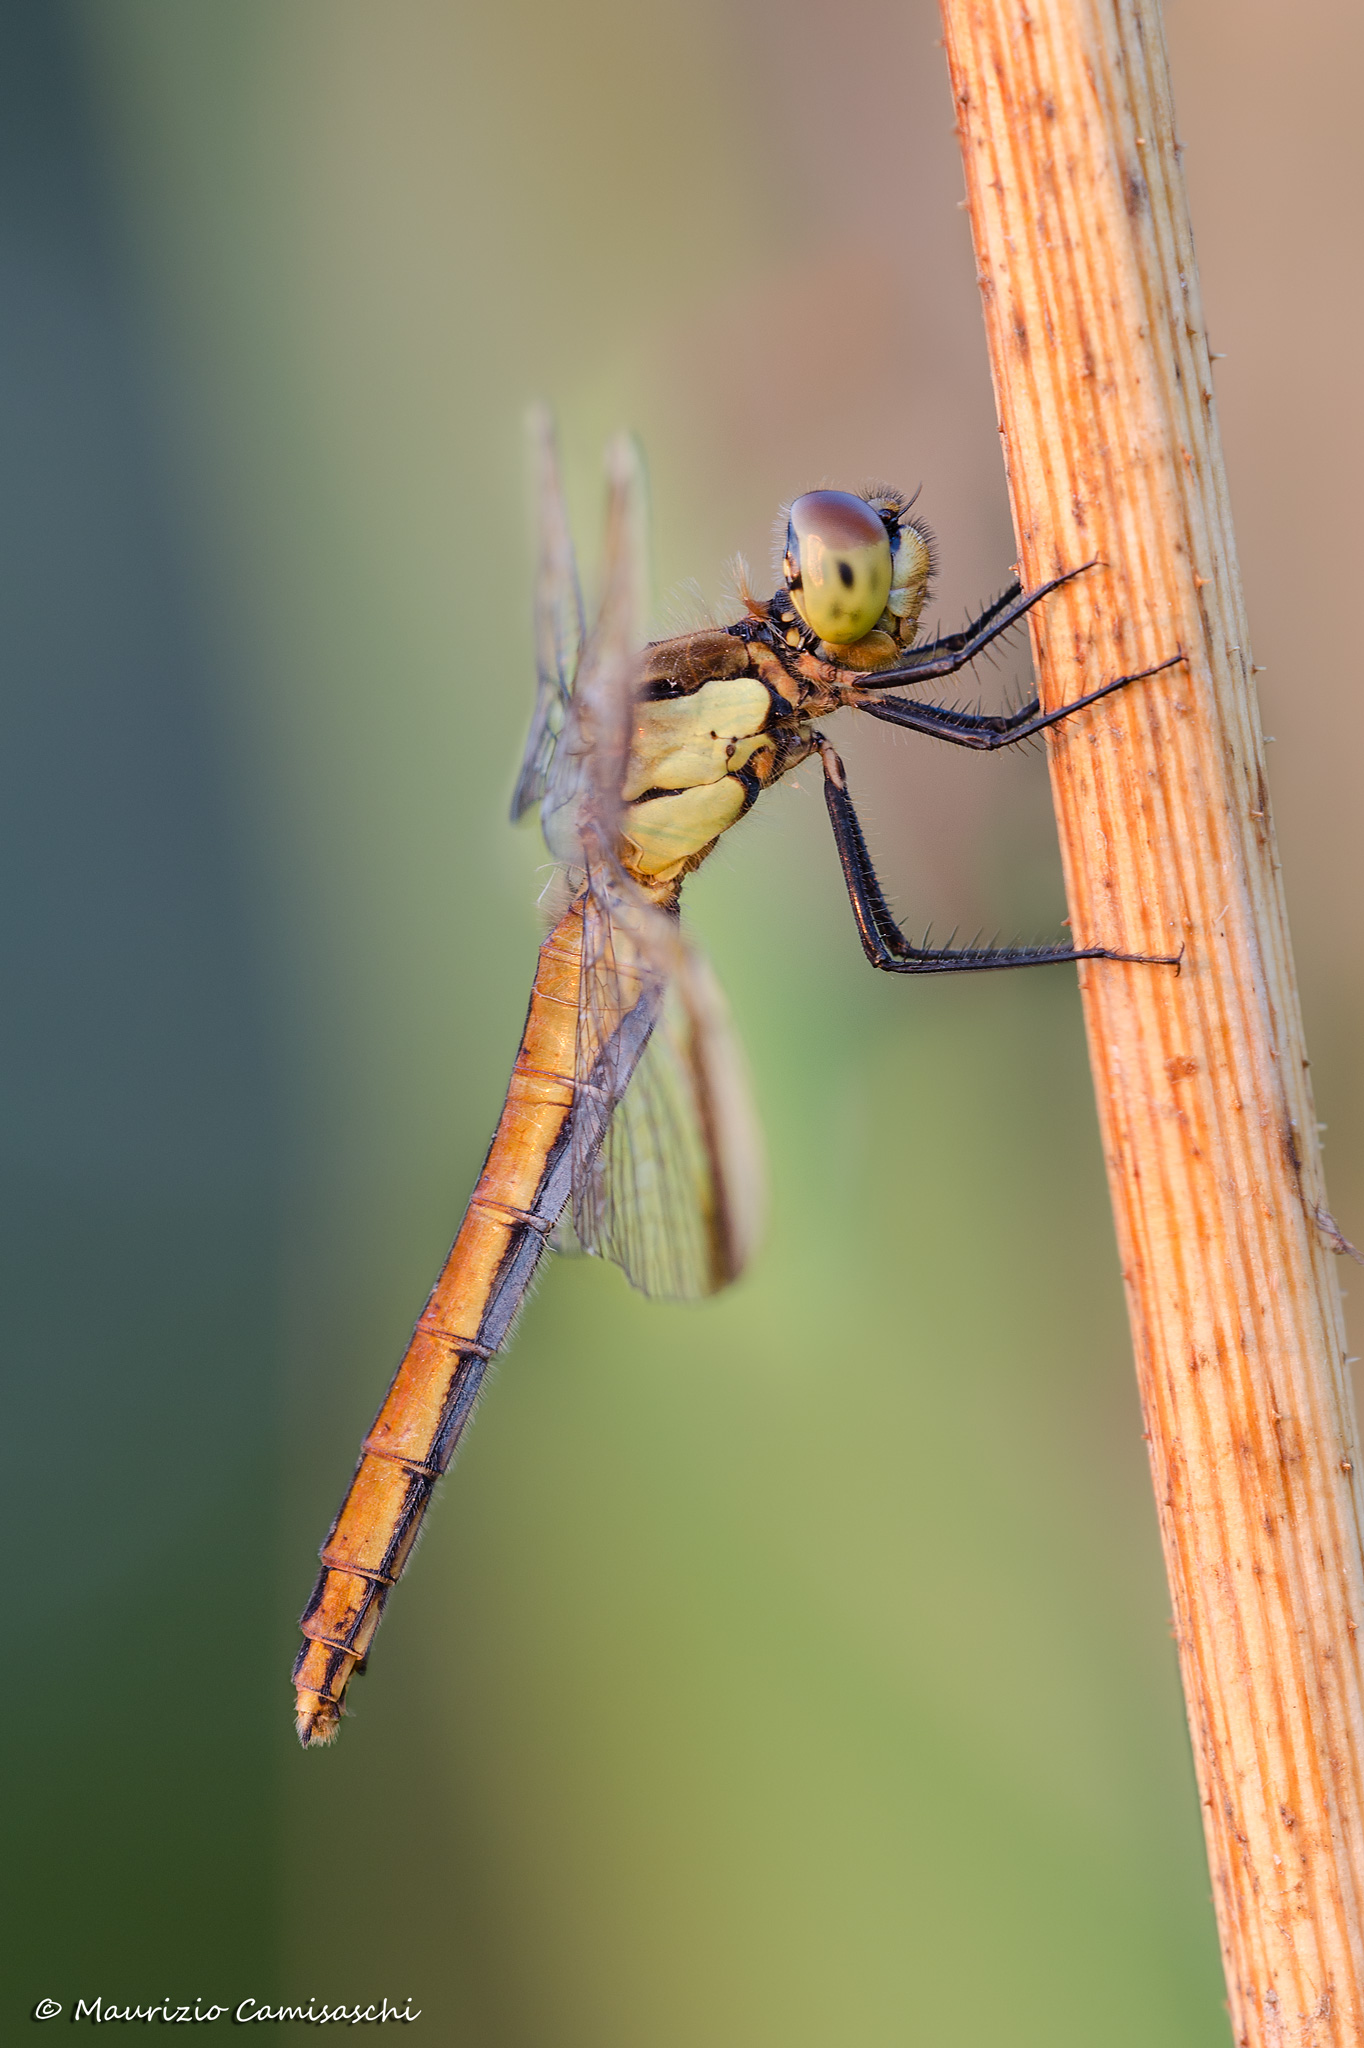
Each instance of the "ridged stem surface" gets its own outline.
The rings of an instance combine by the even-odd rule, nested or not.
[[[1040,607],[1033,633],[1044,701],[1052,707],[1182,649],[1187,663],[1117,695],[1052,735],[1049,752],[1075,941],[1158,953],[1186,948],[1182,972],[1102,962],[1081,969],[1085,1009],[1236,2039],[1245,2044],[1354,2044],[1364,2038],[1364,1718],[1360,1472],[1329,1220],[1264,767],[1264,757],[1160,15],[1143,0],[942,0],[946,35],[1022,574],[1030,584],[1096,556],[1100,564]]]

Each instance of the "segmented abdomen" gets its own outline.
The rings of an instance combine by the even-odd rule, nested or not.
[[[336,1732],[347,1682],[368,1653],[387,1595],[406,1565],[437,1479],[447,1468],[475,1403],[488,1361],[504,1344],[546,1240],[566,1202],[570,1186],[569,1142],[582,942],[582,908],[576,902],[549,933],[541,948],[526,1023],[497,1131],[456,1239],[362,1450],[355,1475],[321,1554],[323,1568],[300,1624],[306,1639],[293,1673],[298,1695],[298,1733],[305,1746],[329,1742]]]

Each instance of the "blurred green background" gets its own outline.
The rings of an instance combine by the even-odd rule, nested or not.
[[[556,406],[583,553],[596,550],[603,438],[630,423],[651,457],[660,630],[722,601],[736,548],[767,582],[775,507],[812,482],[917,482],[941,543],[943,620],[998,589],[1014,559],[937,20],[929,0],[461,5],[433,0],[5,0],[0,7],[0,434],[3,438],[5,1312],[12,1422],[10,2023],[41,1998],[413,1998],[429,2038],[476,2048],[786,2048],[1224,2042],[1218,1956],[1074,983],[1068,973],[899,986],[863,966],[813,779],[768,800],[688,892],[749,1046],[772,1153],[772,1223],[752,1278],[700,1310],[648,1305],[597,1264],[554,1263],[500,1368],[334,1752],[302,1756],[289,1726],[294,1624],[356,1447],[458,1219],[500,1101],[533,967],[543,850],[504,819],[529,701],[529,546],[519,431],[528,398]],[[1291,42],[1267,0],[1174,0],[1168,23],[1232,481],[1336,1214],[1364,1231],[1359,709],[1351,598],[1357,551],[1360,128],[1351,108],[1364,25],[1345,0],[1304,0]],[[1042,759],[974,761],[880,729],[841,736],[872,836],[908,922],[1050,933],[1063,913]]]

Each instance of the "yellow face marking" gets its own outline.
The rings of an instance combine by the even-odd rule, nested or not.
[[[884,630],[874,630],[856,643],[830,650],[831,655],[837,659],[839,666],[863,672],[873,672],[894,662],[901,651],[900,643]]]
[[[906,644],[913,636],[924,601],[932,568],[931,552],[927,540],[912,524],[906,524],[901,530],[894,556],[892,583],[887,608],[900,624],[899,638]]]
[[[842,491],[816,491],[799,497],[790,509],[784,571],[793,604],[812,630],[830,645],[841,646],[860,640],[876,626],[886,606],[892,583],[891,545],[883,522],[867,501]]]

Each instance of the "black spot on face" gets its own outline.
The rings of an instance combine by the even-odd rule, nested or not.
[[[840,559],[838,563],[838,571],[841,582],[846,589],[851,589],[855,582],[855,575],[851,564],[845,559]]]

